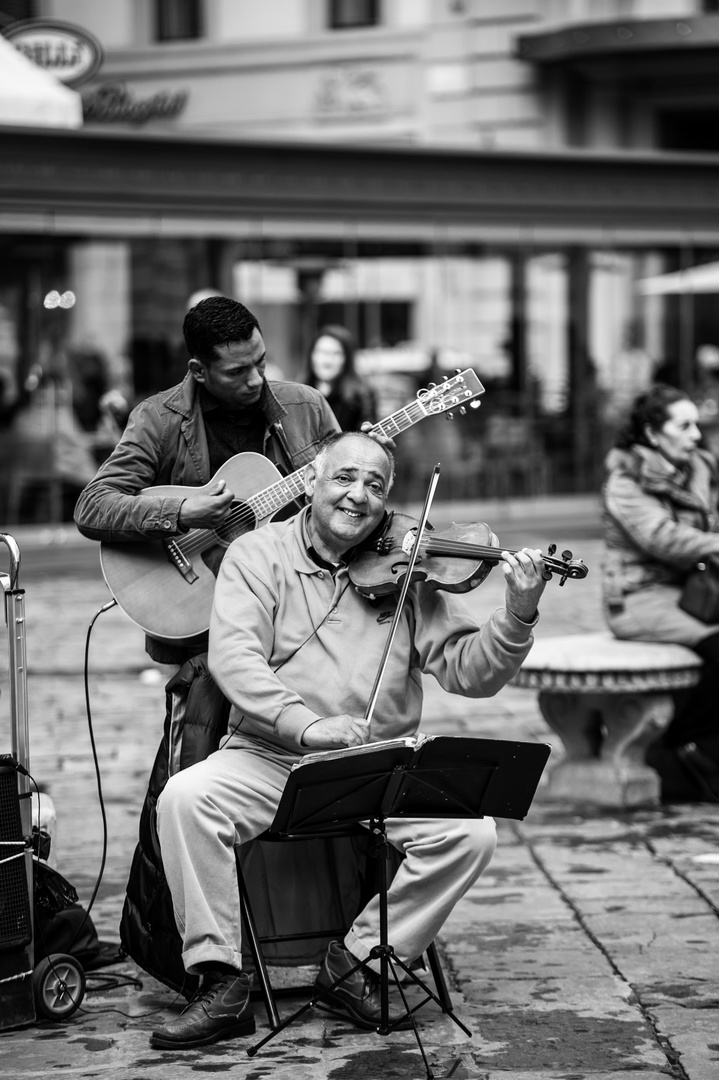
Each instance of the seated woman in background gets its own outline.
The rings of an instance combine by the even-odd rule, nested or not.
[[[607,474],[603,487],[603,525],[606,548],[603,584],[605,613],[609,627],[617,638],[684,644],[696,651],[705,661],[701,682],[693,690],[679,696],[676,713],[666,732],[647,749],[646,760],[661,776],[663,801],[719,801],[719,624],[706,624],[678,607],[683,585],[689,571],[700,561],[719,561],[718,472],[716,460],[699,446],[698,410],[686,393],[659,383],[635,399],[629,419],[606,460]]]
[[[376,401],[371,387],[355,372],[354,363],[356,349],[352,336],[347,329],[339,325],[328,325],[320,329],[310,345],[308,361],[308,370],[303,381],[321,392],[326,398],[343,431],[358,431],[364,421],[376,422]]]

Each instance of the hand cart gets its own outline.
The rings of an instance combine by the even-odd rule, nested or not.
[[[45,958],[34,968],[32,791],[30,775],[24,590],[19,587],[20,548],[12,536],[0,532],[0,543],[7,548],[10,558],[9,574],[0,572],[8,640],[11,753],[0,753],[0,1030],[27,1025],[39,1017],[57,1021],[67,1019],[81,1003],[85,989],[85,975],[81,963],[72,955],[55,953]]]

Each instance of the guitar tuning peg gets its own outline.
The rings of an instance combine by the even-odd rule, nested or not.
[[[548,550],[548,554],[551,558],[555,553],[557,549],[557,548],[556,544],[553,543],[549,545]]]
[[[428,389],[430,390],[434,390],[435,389],[437,384],[433,382],[430,382],[428,385]]]
[[[478,409],[481,405],[481,401],[480,401],[476,399],[470,403],[470,407],[473,409]]]
[[[445,413],[446,419],[450,421],[454,419],[454,414],[450,411]]]
[[[454,370],[456,375],[460,375],[461,373],[461,369],[459,368],[455,368]]]
[[[564,550],[566,551],[563,551],[561,557],[566,561],[568,561],[572,559],[573,555],[572,551],[568,550]]]
[[[467,412],[466,408],[464,406],[460,406],[459,411],[460,415],[464,416]]]

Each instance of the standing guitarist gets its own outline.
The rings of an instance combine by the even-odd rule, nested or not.
[[[284,381],[268,383],[265,377],[266,349],[257,319],[243,304],[225,296],[212,296],[197,303],[186,315],[182,329],[190,357],[188,373],[183,382],[140,403],[131,413],[124,433],[112,454],[80,495],[74,514],[78,530],[88,538],[109,542],[166,539],[194,528],[217,529],[229,514],[234,497],[222,478],[208,490],[189,496],[154,495],[143,490],[158,485],[205,486],[225,462],[238,453],[253,452],[265,455],[285,475],[312,461],[323,438],[340,428],[323,395],[311,387]],[[171,643],[146,636],[146,651],[157,663],[177,665],[207,649],[207,633]],[[377,440],[393,447],[393,442],[380,435]]]

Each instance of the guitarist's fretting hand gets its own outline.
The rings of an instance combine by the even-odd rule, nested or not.
[[[207,492],[200,492],[196,495],[189,496],[182,502],[178,517],[179,524],[183,529],[196,528],[203,528],[212,529],[222,524],[228,514],[234,498],[233,492],[228,491],[225,480],[220,480]]]
[[[373,430],[374,425],[369,420],[362,423],[360,430],[368,435],[387,450],[393,453],[396,449],[396,444],[392,438],[384,434],[379,430]]]

